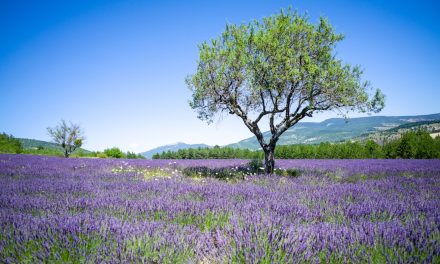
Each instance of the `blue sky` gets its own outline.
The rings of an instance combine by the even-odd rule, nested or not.
[[[314,24],[321,15],[327,17],[337,31],[347,36],[338,46],[337,55],[347,63],[363,65],[367,79],[387,95],[387,105],[380,115],[413,115],[440,113],[440,3],[436,1],[330,1],[326,0],[282,1],[256,0],[250,1],[37,1],[0,0],[0,130],[18,137],[49,140],[45,127],[56,125],[62,118],[82,125],[87,138],[84,147],[93,150],[116,146],[122,149],[139,152],[161,145],[182,141],[188,143],[229,144],[253,135],[235,116],[223,116],[209,126],[196,118],[196,114],[188,105],[190,94],[184,83],[185,76],[194,72],[198,55],[197,44],[218,36],[228,23],[241,23],[271,15],[290,6],[302,13],[307,12]],[[304,121],[317,121],[336,116],[334,112],[312,117]]]

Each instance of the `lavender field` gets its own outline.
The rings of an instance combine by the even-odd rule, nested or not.
[[[235,168],[246,166],[247,160],[152,160],[68,159],[42,156],[0,155],[0,263],[270,263],[440,263],[440,160],[278,160],[276,166],[284,169],[295,168],[300,174],[296,177],[245,175],[241,181],[229,181],[198,177],[183,176],[181,171],[188,167]]]

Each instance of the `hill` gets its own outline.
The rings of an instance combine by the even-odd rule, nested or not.
[[[23,147],[23,149],[34,150],[41,149],[41,148],[49,150],[57,150],[62,151],[62,149],[59,145],[52,142],[49,142],[40,140],[23,138],[17,138],[21,143]],[[85,149],[79,148],[79,149],[75,151],[80,151],[84,153],[90,153],[90,151]]]
[[[396,128],[403,125],[415,124],[419,125],[425,122],[436,121],[440,120],[440,113],[436,114],[413,116],[376,116],[356,118],[347,119],[341,118],[333,118],[320,122],[303,122],[299,123],[284,133],[278,142],[279,145],[302,144],[317,144],[323,142],[338,142],[355,139],[366,135]],[[227,146],[239,148],[259,149],[260,147],[255,137],[251,137]],[[269,138],[270,132],[264,132],[263,135]]]
[[[428,131],[433,138],[440,134],[440,120],[433,120],[431,121],[423,121],[408,123],[403,124],[393,128],[383,131],[378,131],[362,135],[353,140],[360,141],[364,141],[370,139],[382,145],[386,142],[390,142],[392,140],[398,139],[404,133],[412,130],[416,130],[420,129]]]
[[[188,144],[181,142],[179,142],[175,144],[161,146],[141,153],[140,154],[149,159],[151,159],[154,154],[169,151],[177,151],[181,149],[198,148],[206,148],[211,146],[204,144]]]
[[[22,138],[18,138],[18,139],[21,143],[24,149],[35,149],[43,147],[41,148],[53,149],[57,149],[61,150],[62,148],[58,145],[54,143],[45,141],[32,139]]]

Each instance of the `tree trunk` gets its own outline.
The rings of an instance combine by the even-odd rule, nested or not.
[[[265,156],[265,164],[264,162],[265,169],[265,173],[266,175],[273,174],[275,166],[274,155],[275,147],[274,145],[270,145],[264,148],[263,148]]]
[[[64,151],[64,157],[67,158],[69,157],[69,154],[66,148]]]

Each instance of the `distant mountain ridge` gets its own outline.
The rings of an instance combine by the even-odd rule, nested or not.
[[[302,122],[297,124],[285,132],[280,138],[278,142],[279,145],[300,144],[317,144],[323,142],[337,142],[349,140],[368,134],[380,131],[388,130],[408,123],[421,122],[440,120],[440,113],[435,114],[412,116],[377,116],[353,118],[349,119],[339,118],[333,118],[325,120],[321,122]],[[259,149],[260,147],[255,137],[251,137],[229,145],[227,145],[232,147],[254,149]],[[265,138],[270,137],[270,132],[263,132]]]
[[[179,142],[175,144],[166,145],[155,148],[141,153],[140,154],[149,159],[151,159],[154,154],[169,151],[177,151],[181,149],[198,148],[204,148],[211,147],[211,146],[204,144],[188,144],[181,142]]]
[[[340,142],[348,140],[364,140],[368,135],[383,134],[387,135],[393,132],[392,128],[398,132],[405,128],[405,123],[409,127],[433,123],[437,120],[440,124],[440,113],[426,115],[400,116],[372,116],[346,119],[342,118],[332,118],[319,122],[301,122],[288,130],[283,134],[278,142],[279,145],[300,144],[318,144],[322,142]],[[209,145],[203,144],[188,144],[180,142],[172,145],[161,146],[141,153],[140,154],[150,159],[155,153],[161,153],[164,151],[176,151],[180,149],[211,147]],[[255,137],[251,137],[226,146],[256,150],[260,147]],[[265,132],[262,134],[266,137],[270,136],[270,132]],[[384,132],[390,130],[390,132]]]

